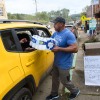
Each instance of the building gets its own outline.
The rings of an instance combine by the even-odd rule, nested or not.
[[[99,4],[95,5],[94,8],[94,15],[97,20],[97,32],[100,33],[100,0],[99,0]]]
[[[87,17],[91,17],[92,15],[92,6],[88,6],[86,14]]]
[[[5,1],[4,0],[0,0],[0,19],[7,19],[7,13],[5,7]]]
[[[93,5],[93,17],[95,17],[97,21],[97,32],[100,33],[100,0],[99,0],[99,4],[97,4]],[[87,17],[92,17],[92,5],[90,5],[87,10]]]

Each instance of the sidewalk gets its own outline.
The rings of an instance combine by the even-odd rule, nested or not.
[[[100,100],[100,87],[86,86],[85,85],[84,70],[84,62],[83,57],[84,59],[84,53],[81,47],[82,44],[87,38],[86,34],[83,32],[81,32],[81,38],[79,44],[79,50],[77,55],[76,64],[75,70],[73,70],[73,75],[72,80],[75,85],[75,86],[79,87],[79,88],[81,92],[80,95],[74,100]]]

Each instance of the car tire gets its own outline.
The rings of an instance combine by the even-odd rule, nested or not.
[[[23,88],[15,94],[12,99],[13,100],[32,100],[32,94],[29,89],[25,88]]]

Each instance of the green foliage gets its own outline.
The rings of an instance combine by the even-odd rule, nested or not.
[[[81,16],[84,16],[82,15],[87,16],[87,11],[89,7],[90,6],[87,6],[83,8],[82,11]]]
[[[50,21],[54,20],[56,17],[60,16],[64,18],[65,18],[67,23],[71,21],[81,20],[80,19],[80,18],[82,15],[86,15],[86,12],[88,8],[88,6],[87,6],[82,10],[84,11],[80,14],[74,14],[69,16],[69,11],[70,13],[69,9],[64,8],[60,10],[55,11],[53,10],[49,12],[44,11],[42,12],[38,12],[34,15],[22,14],[14,14],[8,13],[8,19],[13,19],[24,20],[28,20],[37,21],[45,24],[49,22]]]
[[[41,12],[37,12],[35,15],[21,14],[14,14],[8,13],[8,19],[12,19],[25,20],[32,20],[44,23],[48,23],[49,21],[53,20],[57,17],[60,16],[66,19],[66,21],[70,21],[71,19],[69,15],[69,10],[64,8],[64,9],[59,10],[55,11],[45,12],[46,11]]]
[[[89,6],[85,6],[82,10],[82,12],[87,12],[87,10]]]
[[[48,12],[37,12],[39,13],[35,13],[37,14],[35,15],[37,19],[38,20],[42,20],[49,21],[49,17],[47,13]]]
[[[12,19],[25,20],[34,20],[34,16],[25,14],[14,14],[8,13],[8,19]]]
[[[81,14],[73,14],[69,17],[71,17],[71,19],[75,21],[75,20],[79,20],[81,16]]]
[[[59,16],[60,16],[66,19],[67,20],[68,20],[69,14],[69,10],[64,8],[64,9],[59,10],[55,11],[52,11],[48,13],[50,21],[51,20],[52,20]]]

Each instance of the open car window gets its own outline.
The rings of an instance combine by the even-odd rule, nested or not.
[[[51,36],[48,30],[43,28],[36,28],[37,35],[39,35],[41,37],[51,37]]]
[[[32,30],[34,29],[17,29],[15,30],[20,43],[22,48],[23,52],[28,52],[33,51],[32,47],[30,45],[31,37],[32,35],[36,35],[34,31]],[[23,41],[24,38],[24,43]]]

